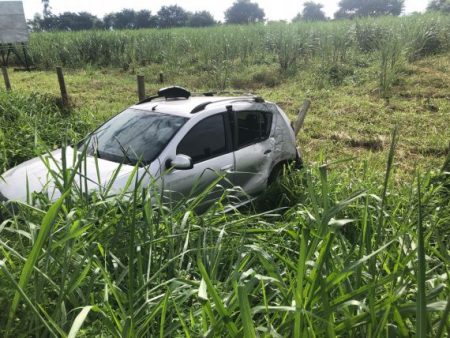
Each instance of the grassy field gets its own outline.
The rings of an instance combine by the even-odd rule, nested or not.
[[[156,93],[158,73],[165,72],[165,85],[178,84],[199,92],[206,90],[250,91],[276,102],[293,118],[304,98],[312,99],[312,107],[298,142],[307,163],[305,170],[287,176],[249,208],[224,215],[226,196],[203,215],[194,213],[201,196],[168,209],[160,204],[149,205],[151,191],[135,188],[128,196],[86,195],[76,192],[68,170],[61,180],[68,193],[54,205],[39,195],[34,206],[21,205],[0,224],[0,335],[101,336],[128,337],[172,336],[367,337],[442,337],[450,335],[449,259],[450,189],[448,156],[450,136],[450,17],[441,16],[415,16],[411,17],[310,24],[139,31],[32,34],[31,53],[40,70],[29,73],[10,72],[13,93],[0,92],[0,173],[20,162],[61,145],[65,138],[76,140],[115,113],[137,101],[135,75],[145,74],[148,94]],[[60,109],[54,65],[64,65],[72,109]]]
[[[358,68],[340,85],[324,84],[317,85],[316,81],[325,81],[323,74],[318,73],[314,67],[302,70],[293,76],[273,75],[279,83],[270,87],[257,81],[251,82],[249,86],[227,87],[228,91],[253,92],[279,104],[292,119],[305,98],[312,99],[312,108],[299,141],[307,160],[323,162],[355,156],[358,162],[367,157],[377,166],[375,171],[383,172],[390,132],[396,124],[401,136],[398,148],[397,161],[401,173],[412,174],[417,166],[427,171],[440,166],[447,153],[450,131],[448,127],[450,104],[450,54],[446,53],[404,65],[396,85],[391,89],[392,96],[387,100],[378,95],[378,65],[375,59],[368,67]],[[66,70],[66,82],[73,106],[71,114],[60,113],[58,106],[58,85],[55,71],[15,72],[10,74],[13,90],[12,98],[9,102],[5,93],[1,93],[6,111],[9,106],[26,113],[21,123],[12,120],[11,129],[3,128],[6,155],[0,158],[0,167],[5,169],[24,160],[24,156],[14,153],[26,151],[28,157],[32,155],[35,138],[44,140],[45,145],[51,147],[60,144],[65,129],[69,129],[70,137],[76,140],[111,116],[137,101],[135,74],[130,71],[107,69]],[[179,74],[166,73],[166,83],[160,84],[156,81],[159,71],[143,67],[136,70],[136,74],[145,74],[147,81],[147,94],[152,95],[162,86],[176,84],[185,86],[193,91],[200,92],[217,88],[204,87],[196,83],[195,75],[181,70]],[[252,69],[244,73],[230,73],[231,77],[252,77]],[[49,127],[45,121],[53,125],[52,117],[61,123],[58,128]],[[25,128],[26,138],[17,132],[17,128]],[[26,149],[21,144],[28,141]]]

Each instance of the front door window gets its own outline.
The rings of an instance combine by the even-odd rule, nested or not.
[[[177,154],[182,154],[190,156],[194,163],[199,163],[226,153],[227,151],[224,121],[223,115],[219,114],[207,118],[200,122],[192,128],[179,144],[177,148]]]

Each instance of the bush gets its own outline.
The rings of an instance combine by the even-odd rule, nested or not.
[[[359,48],[364,52],[369,52],[377,50],[383,42],[384,38],[387,36],[386,27],[381,26],[375,22],[368,21],[363,23],[360,22],[356,23],[356,38]]]
[[[3,171],[41,153],[47,149],[52,149],[61,145],[64,137],[63,135],[67,135],[71,140],[77,140],[87,133],[90,127],[88,123],[79,117],[78,112],[71,112],[69,115],[58,106],[59,99],[51,96],[39,94],[24,95],[16,93],[8,93],[0,92],[0,171]]]
[[[274,87],[280,84],[282,80],[282,76],[278,70],[274,67],[266,66],[263,65],[259,66],[253,66],[238,74],[233,77],[230,82],[231,86],[238,89],[256,89],[264,87]]]
[[[417,31],[411,45],[410,60],[412,61],[420,59],[427,56],[436,54],[442,51],[444,45],[442,39],[440,35],[440,30],[436,24],[432,24],[421,27],[417,27]]]

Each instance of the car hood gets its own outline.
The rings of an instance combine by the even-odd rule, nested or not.
[[[48,155],[31,159],[11,169],[0,176],[0,192],[6,199],[25,202],[27,201],[27,193],[36,192],[46,192],[51,200],[57,199],[62,193],[57,189],[49,169],[57,173],[62,164],[62,152],[60,148]],[[129,165],[121,165],[118,163],[95,158],[91,156],[86,156],[79,168],[74,183],[80,185],[80,179],[84,188],[87,184],[88,191],[98,190],[100,186],[104,187],[116,173],[120,169],[113,186],[114,190],[118,190],[124,186],[129,174],[133,171],[134,167]],[[76,157],[78,157],[73,148],[67,147],[65,151],[67,167],[72,169],[75,165]]]

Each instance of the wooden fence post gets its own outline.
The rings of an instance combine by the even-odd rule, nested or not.
[[[164,83],[164,74],[165,73],[161,72],[159,74],[159,81],[161,84]]]
[[[60,89],[62,102],[63,106],[66,107],[69,105],[69,98],[66,87],[64,76],[63,72],[62,67],[58,66],[57,68],[56,66],[57,75]]]
[[[299,111],[297,118],[294,124],[294,130],[295,136],[296,138],[298,134],[304,123],[306,116],[311,104],[311,101],[307,99],[307,100],[304,101],[303,105]]]
[[[11,91],[11,85],[9,77],[7,68],[6,66],[2,66],[2,72],[5,84],[6,89],[7,91]]]
[[[138,93],[139,101],[143,101],[146,97],[145,90],[145,79],[143,75],[137,75],[137,81]]]

